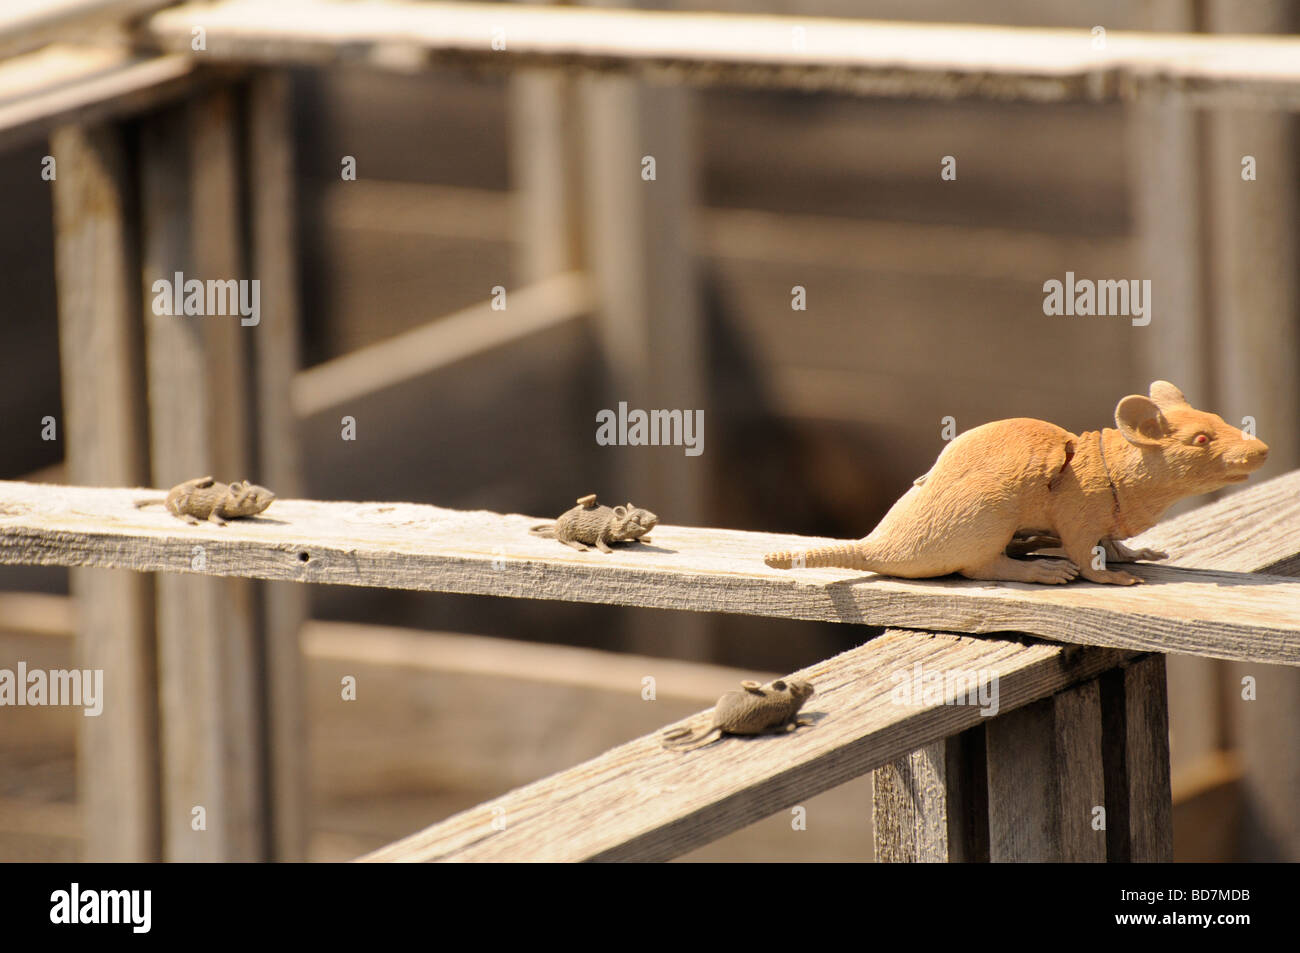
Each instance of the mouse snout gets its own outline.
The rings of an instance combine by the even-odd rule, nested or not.
[[[646,511],[642,519],[642,524],[647,530],[655,528],[659,522],[659,518],[656,514]]]
[[[1253,437],[1247,437],[1243,436],[1242,441],[1225,449],[1223,461],[1230,470],[1242,474],[1242,480],[1245,473],[1250,473],[1262,466],[1266,460],[1270,449],[1263,441]]]
[[[1262,441],[1257,438],[1251,438],[1245,442],[1245,451],[1243,455],[1243,464],[1252,469],[1262,465],[1268,457],[1269,447]]]

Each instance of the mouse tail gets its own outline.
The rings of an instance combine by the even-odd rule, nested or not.
[[[783,569],[800,568],[841,568],[864,571],[874,571],[878,563],[868,557],[860,541],[853,541],[802,551],[781,551],[766,554],[763,561],[770,567]]]
[[[147,499],[143,500],[136,500],[133,504],[137,509],[152,505],[162,505],[166,502],[162,499]]]
[[[554,527],[548,524],[540,524],[530,528],[528,532],[532,535],[544,538],[555,538]]]
[[[709,745],[721,739],[722,733],[720,728],[714,727],[700,735],[692,736],[688,729],[684,737],[674,734],[670,736],[666,736],[663,745],[666,749],[686,752]],[[669,738],[681,738],[677,741],[669,741]]]

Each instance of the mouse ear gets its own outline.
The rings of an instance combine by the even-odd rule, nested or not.
[[[618,506],[613,509],[614,516],[621,518],[625,516],[627,511],[623,506]]]
[[[1188,406],[1188,402],[1183,394],[1175,385],[1163,380],[1157,380],[1151,384],[1149,391],[1150,398],[1160,407]]]
[[[1115,418],[1118,428],[1126,440],[1137,446],[1159,446],[1160,438],[1168,434],[1168,426],[1157,404],[1151,399],[1138,395],[1131,395],[1122,399],[1116,407]]]

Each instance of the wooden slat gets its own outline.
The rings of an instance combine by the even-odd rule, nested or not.
[[[988,860],[988,809],[984,761],[984,726],[979,726],[912,752],[873,772],[872,816],[876,861],[884,863],[947,862],[979,862]]]
[[[50,139],[59,170],[54,189],[59,320],[64,416],[61,422],[69,475],[86,482],[136,482],[146,471],[143,388],[139,384],[142,363],[138,311],[136,235],[131,225],[134,197],[132,174],[120,129],[110,127],[62,127]],[[79,719],[78,772],[85,795],[85,859],[95,861],[152,861],[160,855],[155,657],[153,644],[152,591],[148,578],[136,574],[82,569],[72,573],[72,589],[83,608],[78,629],[77,666],[104,671],[105,689],[113,695],[100,717]]]
[[[7,0],[0,14],[0,58],[7,58],[24,51],[38,47],[71,33],[83,35],[95,29],[113,25],[168,5],[172,0]]]
[[[1300,465],[1300,434],[1293,422],[1300,403],[1300,282],[1295,265],[1300,253],[1300,195],[1295,174],[1300,154],[1294,117],[1265,111],[1219,109],[1207,113],[1205,139],[1210,232],[1209,263],[1214,311],[1220,322],[1214,348],[1218,404],[1227,420],[1240,424],[1241,416],[1252,415],[1271,449],[1264,473],[1278,473]],[[1300,671],[1268,671],[1230,666],[1225,674],[1229,687],[1225,703],[1243,765],[1246,815],[1242,859],[1300,861],[1300,820],[1295,809],[1300,772]],[[1297,10],[1294,4],[1243,4],[1210,0],[1204,5],[1208,31],[1294,34]],[[1253,701],[1241,701],[1241,678],[1255,675],[1260,690]],[[1255,158],[1257,179],[1242,180],[1242,160],[1247,154]],[[1300,565],[1286,574],[1300,575]]]
[[[596,325],[602,361],[598,407],[678,408],[685,416],[705,407],[707,395],[703,314],[696,261],[691,252],[691,211],[696,203],[696,169],[689,131],[692,101],[687,90],[641,84],[626,76],[585,75],[579,85],[583,138],[586,266],[596,292]],[[697,524],[703,517],[706,472],[701,460],[678,453],[646,453],[638,448],[616,447],[604,449],[605,475],[631,501],[654,500],[656,512],[671,512],[680,523]],[[627,621],[627,650],[657,653],[704,660],[711,656],[710,620],[705,617],[690,618],[666,633],[655,619],[642,615]],[[655,179],[641,179],[646,155],[655,161]],[[594,0],[595,5],[618,6],[622,0]]]
[[[1106,857],[1112,862],[1168,862],[1173,860],[1172,805],[1168,738],[1167,699],[1164,657],[1151,654],[1101,678],[1103,713],[1102,717],[1107,826],[1106,833]]]
[[[292,406],[297,417],[306,417],[491,350],[522,339],[536,332],[585,317],[594,303],[585,277],[575,272],[565,272],[508,293],[508,309],[495,312],[487,301],[295,374],[291,390]]]
[[[248,159],[244,177],[249,193],[251,276],[260,281],[261,319],[253,335],[256,433],[259,481],[288,496],[303,493],[297,421],[291,402],[291,380],[300,367],[298,344],[300,331],[294,196],[291,94],[290,76],[281,71],[262,71],[250,81],[246,103]],[[267,780],[272,859],[297,862],[305,858],[307,837],[306,736],[299,634],[308,613],[306,590],[283,582],[262,587],[262,689],[266,714]]]
[[[1093,808],[1105,806],[1102,752],[1102,715],[1100,687],[1095,679],[993,721],[986,725],[990,859],[994,862],[1102,862],[1107,860],[1105,831],[1092,829]]]
[[[182,95],[192,87],[193,63],[184,55],[141,56],[110,48],[68,46],[60,44],[0,63],[0,149],[14,149],[40,140],[58,126],[72,123],[95,124],[150,108]]]
[[[286,6],[241,0],[214,5],[190,4],[154,15],[143,25],[142,36],[176,52],[188,49],[194,24],[207,29],[207,56],[219,59],[327,64],[343,61],[408,72],[426,69],[435,58],[453,62],[579,65],[599,69],[631,67],[692,82],[838,90],[863,95],[950,97],[967,96],[1044,101],[1117,99],[1139,80],[1157,81],[1199,99],[1244,98],[1300,105],[1300,40],[1265,37],[1216,38],[1109,31],[1105,50],[1093,49],[1090,31],[785,17],[562,8],[546,9],[506,4],[375,2],[365,4],[301,3]],[[493,29],[504,30],[505,50],[492,50]],[[803,28],[804,44],[793,43],[794,27]]]
[[[223,278],[240,276],[233,250],[237,199],[229,93],[191,102],[189,109],[151,116],[142,134],[145,304],[154,479],[169,485],[205,473],[243,472],[248,459],[241,429],[244,386],[236,377],[243,360],[230,336],[241,329],[237,318],[159,315],[152,311],[152,281],[182,272],[188,277]],[[262,762],[253,666],[254,619],[247,582],[163,576],[158,579],[158,644],[162,708],[164,855],[169,860],[254,860],[263,858]],[[192,829],[194,807],[206,809],[206,830]],[[201,553],[199,540],[191,540],[184,557],[187,563]]]
[[[708,750],[684,754],[662,749],[658,734],[645,736],[573,769],[509,793],[365,857],[377,861],[486,860],[656,860],[667,859],[976,724],[984,718],[976,706],[949,704],[902,705],[893,701],[896,671],[910,675],[916,662],[934,671],[998,673],[1000,711],[1010,711],[1114,666],[1122,657],[1114,652],[1078,653],[1056,646],[892,630],[869,643],[798,673],[813,681],[818,691],[805,710],[815,725],[783,738],[729,739]],[[493,828],[495,817],[504,819],[504,829]]]
[[[0,562],[48,565],[83,565],[191,572],[192,547],[205,546],[208,574],[708,611],[980,633],[1022,631],[1062,641],[1142,651],[1172,652],[1300,665],[1300,582],[1280,577],[1137,565],[1131,570],[1148,582],[1139,586],[992,584],[956,579],[910,581],[835,570],[780,571],[762,565],[763,552],[820,543],[799,537],[661,525],[651,543],[607,554],[577,552],[527,533],[539,519],[398,503],[365,504],[278,500],[262,519],[190,528],[158,508],[138,510],[131,504],[143,491],[0,483]],[[1254,488],[1248,500],[1295,491],[1296,473]],[[1260,543],[1275,555],[1285,544],[1270,535]]]

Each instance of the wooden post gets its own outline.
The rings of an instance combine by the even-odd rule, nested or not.
[[[584,124],[586,186],[585,255],[598,299],[598,335],[606,370],[602,408],[617,412],[621,401],[630,409],[680,409],[684,415],[704,410],[703,455],[687,457],[681,447],[616,447],[603,450],[615,459],[614,475],[618,493],[678,524],[697,525],[703,522],[706,460],[711,422],[708,414],[701,304],[690,233],[690,219],[695,202],[695,169],[688,133],[692,92],[679,88],[652,87],[623,76],[585,75],[579,80]],[[693,659],[709,657],[708,618],[681,617],[666,626],[660,618],[636,617],[628,650]]]
[[[987,862],[989,857],[984,729],[980,726],[918,750],[873,773],[873,825],[876,862]]]
[[[987,749],[990,859],[995,862],[1101,862],[1106,860],[1106,835],[1093,827],[1096,809],[1105,805],[1103,778],[1101,698],[1098,682],[1094,679],[991,721],[986,727]]]
[[[1103,742],[1105,751],[1106,831],[1107,858],[1113,862],[1171,862],[1173,857],[1166,684],[1163,655],[1149,655],[1102,676]]]
[[[146,482],[144,415],[138,312],[136,237],[130,223],[135,195],[118,127],[61,127],[49,140],[55,161],[54,200],[59,322],[67,470],[71,483],[137,486]],[[84,861],[152,861],[160,858],[156,686],[150,579],[129,571],[74,569],[71,574],[72,590],[78,601],[78,668],[103,671],[103,714],[78,720],[78,786],[83,807]]]
[[[249,192],[252,277],[260,281],[261,321],[253,331],[258,481],[272,488],[281,497],[299,497],[303,491],[297,427],[290,394],[293,377],[299,369],[299,327],[290,80],[288,73],[264,71],[253,76],[247,102],[249,166],[246,177]],[[308,612],[306,588],[296,583],[266,583],[259,586],[264,598],[262,661],[265,668],[264,691],[272,858],[281,861],[305,860],[307,832],[306,743],[299,635]]]
[[[1221,109],[1208,115],[1207,183],[1211,212],[1211,257],[1215,307],[1218,399],[1225,419],[1238,426],[1247,414],[1256,419],[1259,435],[1272,448],[1264,473],[1277,474],[1300,465],[1300,435],[1293,423],[1300,408],[1300,283],[1296,271],[1300,223],[1295,169],[1299,160],[1295,114],[1258,109]],[[1243,860],[1300,860],[1300,818],[1295,809],[1300,763],[1300,671],[1231,665],[1224,672],[1229,740],[1241,752],[1245,807]],[[1295,4],[1241,4],[1210,0],[1206,9],[1209,32],[1291,34],[1300,23]],[[1253,701],[1242,700],[1242,678],[1249,675],[1256,678],[1257,696]],[[1254,181],[1243,179],[1243,160],[1254,158]]]
[[[232,97],[228,91],[218,91],[191,102],[184,110],[155,115],[145,123],[142,140],[144,231],[143,268],[154,480],[161,487],[207,473],[226,480],[243,479],[248,460],[244,426],[248,389],[243,378],[242,331],[239,316],[185,316],[154,312],[154,280],[173,281],[177,273],[202,280],[240,277],[237,219],[238,200]],[[264,858],[263,754],[258,727],[263,714],[253,682],[257,657],[252,593],[247,581],[163,575],[158,578],[158,644],[162,697],[164,852],[167,860],[258,860]],[[207,560],[206,548],[195,545],[192,560]]]

